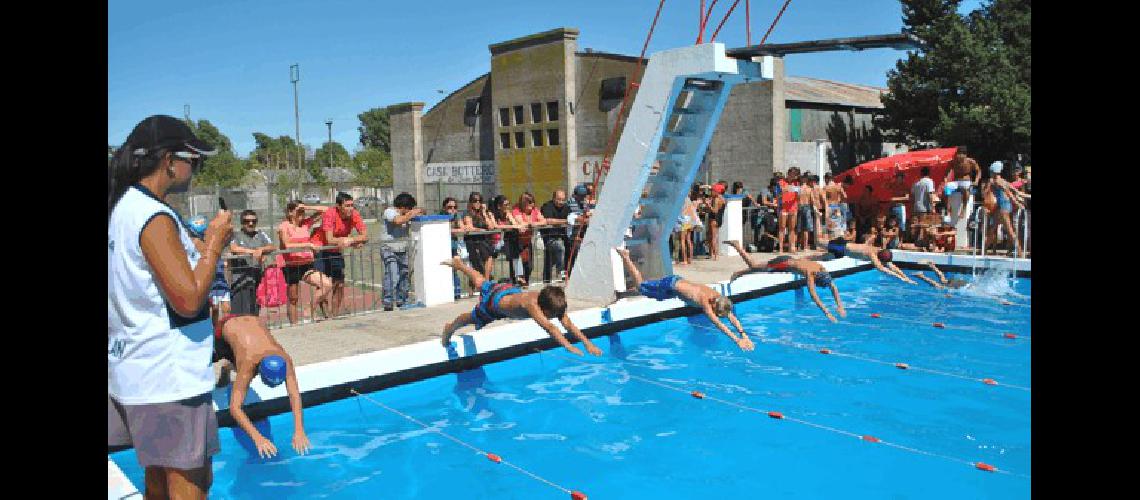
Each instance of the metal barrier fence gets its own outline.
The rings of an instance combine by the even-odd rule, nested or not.
[[[257,313],[271,329],[369,313],[384,309],[385,276],[389,273],[385,268],[385,255],[389,256],[389,268],[398,269],[399,254],[387,253],[385,246],[394,242],[406,243],[407,279],[402,281],[393,277],[392,283],[399,283],[404,285],[396,296],[397,304],[412,305],[418,302],[414,290],[414,262],[417,243],[413,238],[387,241],[373,241],[361,246],[341,249],[340,255],[324,251],[340,249],[336,246],[321,247],[317,250],[299,249],[280,250],[264,255],[259,262],[254,262],[252,256],[227,253],[223,256],[227,282],[230,286],[230,311],[237,313]],[[282,305],[266,306],[258,303],[257,288],[270,268],[280,269],[287,283],[287,296]],[[307,263],[300,259],[286,258],[289,254],[302,254],[312,252],[313,259]],[[330,275],[343,275],[343,286],[336,287]]]
[[[514,278],[524,277],[527,284],[526,288],[532,287],[539,288],[548,284],[563,284],[568,269],[564,262],[569,258],[572,241],[565,233],[567,225],[534,225],[525,230],[531,232],[529,248],[514,238],[521,231],[514,228],[473,231],[452,234],[453,254],[457,251],[467,264],[478,270],[479,266],[470,260],[470,249],[466,242],[482,238],[492,250],[491,281],[517,283]],[[551,280],[543,280],[544,267],[547,257],[545,243],[541,235],[541,229],[559,229],[563,242],[562,265],[552,265]],[[456,298],[467,298],[478,294],[478,290],[474,290],[467,276],[461,272],[455,270],[453,280]],[[463,242],[461,251],[457,246],[459,242]],[[527,273],[527,260],[531,271]],[[499,243],[494,243],[492,239],[498,239]]]

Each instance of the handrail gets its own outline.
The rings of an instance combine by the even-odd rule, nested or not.
[[[1030,216],[1029,209],[1024,208],[1018,212],[1018,227],[1022,240],[1020,248],[1020,254],[1023,255],[1028,251],[1029,235],[1029,222]]]
[[[975,210],[974,214],[975,228],[975,238],[972,239],[976,245],[972,252],[972,256],[975,257],[972,261],[972,276],[976,276],[976,271],[978,260],[978,252],[984,259],[985,253],[986,223],[987,219],[984,206],[978,206]]]

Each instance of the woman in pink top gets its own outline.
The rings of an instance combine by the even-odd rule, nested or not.
[[[533,195],[527,191],[520,196],[517,206],[513,209],[512,214],[516,222],[527,227],[546,224],[545,220],[535,203]],[[523,269],[520,277],[523,284],[528,284],[533,266],[533,251],[532,247],[533,235],[533,228],[519,232],[519,253]]]
[[[332,288],[332,279],[313,268],[314,257],[313,250],[319,247],[310,241],[314,221],[322,215],[327,207],[307,206],[298,200],[294,200],[286,205],[286,218],[278,226],[278,239],[282,250],[304,249],[305,250],[281,254],[286,264],[283,271],[287,285],[287,295],[288,299],[287,314],[290,324],[296,324],[299,283],[303,280],[314,288],[311,304],[318,304],[327,318],[325,307],[327,296]],[[306,218],[306,211],[313,213]]]

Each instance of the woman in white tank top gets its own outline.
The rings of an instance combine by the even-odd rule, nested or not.
[[[197,138],[185,123],[173,117],[153,115],[139,123],[116,154],[111,166],[108,214],[108,313],[109,323],[108,372],[108,446],[133,446],[146,475],[147,494],[186,498],[204,498],[210,486],[210,456],[218,452],[217,427],[210,395],[215,383],[212,367],[213,334],[206,301],[218,259],[232,232],[230,212],[220,210],[205,232],[203,249],[196,248],[176,212],[164,200],[170,192],[184,192],[204,155],[214,154],[211,147]]]

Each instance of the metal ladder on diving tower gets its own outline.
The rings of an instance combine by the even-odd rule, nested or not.
[[[618,144],[586,233],[578,251],[566,292],[572,298],[609,302],[615,298],[615,291],[626,289],[622,261],[612,249],[625,244],[646,281],[672,274],[669,240],[690,185],[694,180],[733,85],[740,83],[772,79],[774,62],[770,56],[758,57],[753,61],[728,58],[723,44],[711,43],[659,52],[650,58]],[[643,211],[639,219],[632,218],[639,205]],[[632,237],[626,238],[626,229],[632,229]]]

